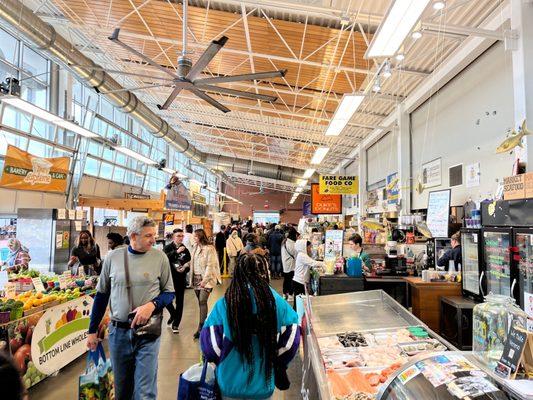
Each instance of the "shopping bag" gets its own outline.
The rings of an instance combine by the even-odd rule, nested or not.
[[[106,359],[104,350],[102,345],[100,342],[96,350],[88,352],[86,368],[85,373],[79,377],[79,400],[114,400],[114,380],[110,360]]]
[[[207,362],[196,364],[191,367],[181,375],[179,381],[178,400],[219,400],[221,397],[216,380],[215,367]]]

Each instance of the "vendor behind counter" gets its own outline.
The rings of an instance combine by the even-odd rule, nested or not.
[[[459,270],[459,265],[462,265],[462,256],[461,241],[460,232],[455,232],[451,237],[451,243],[452,249],[447,250],[437,261],[437,266],[439,267],[448,268],[450,261],[454,261],[455,270]]]
[[[362,237],[358,234],[354,234],[348,240],[350,248],[354,253],[354,256],[361,259],[363,266],[364,271],[370,272],[372,264],[370,256],[363,250],[362,243]]]

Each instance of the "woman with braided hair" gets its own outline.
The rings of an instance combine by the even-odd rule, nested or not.
[[[300,340],[300,331],[297,324],[298,316],[286,301],[268,285],[268,264],[265,258],[256,254],[246,254],[239,257],[232,281],[224,297],[217,302],[205,323],[201,333],[201,348],[206,359],[217,364],[216,376],[224,400],[239,399],[270,399],[276,386],[281,389],[287,389],[289,384],[286,373],[287,366],[297,352]]]

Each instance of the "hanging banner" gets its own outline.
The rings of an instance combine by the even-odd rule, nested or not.
[[[3,170],[2,176],[0,180],[0,186],[13,189],[64,193],[66,190],[67,179],[70,162],[69,157],[47,158],[43,158],[35,156],[12,145],[8,145]]]
[[[386,187],[387,203],[391,205],[396,204],[398,204],[399,196],[399,181],[397,172],[387,176],[386,181]]]
[[[303,216],[305,216],[312,215],[311,210],[311,202],[307,200],[306,199],[303,203],[302,209],[303,211]]]
[[[170,187],[167,191],[165,203],[165,209],[169,210],[182,211],[187,211],[191,210],[192,203],[191,198],[189,192],[182,182],[178,183],[170,186]]]
[[[342,214],[342,195],[335,194],[331,195],[329,194],[325,195],[319,193],[319,184],[313,183],[311,186],[311,214]]]
[[[319,180],[319,194],[341,194],[355,195],[359,193],[359,181],[358,176],[330,175],[320,175]]]

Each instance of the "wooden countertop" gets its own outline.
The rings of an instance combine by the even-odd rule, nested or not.
[[[426,287],[445,286],[461,286],[461,282],[450,282],[446,281],[440,282],[427,282],[423,281],[421,277],[404,277],[403,279],[413,286],[419,287],[428,286]]]

